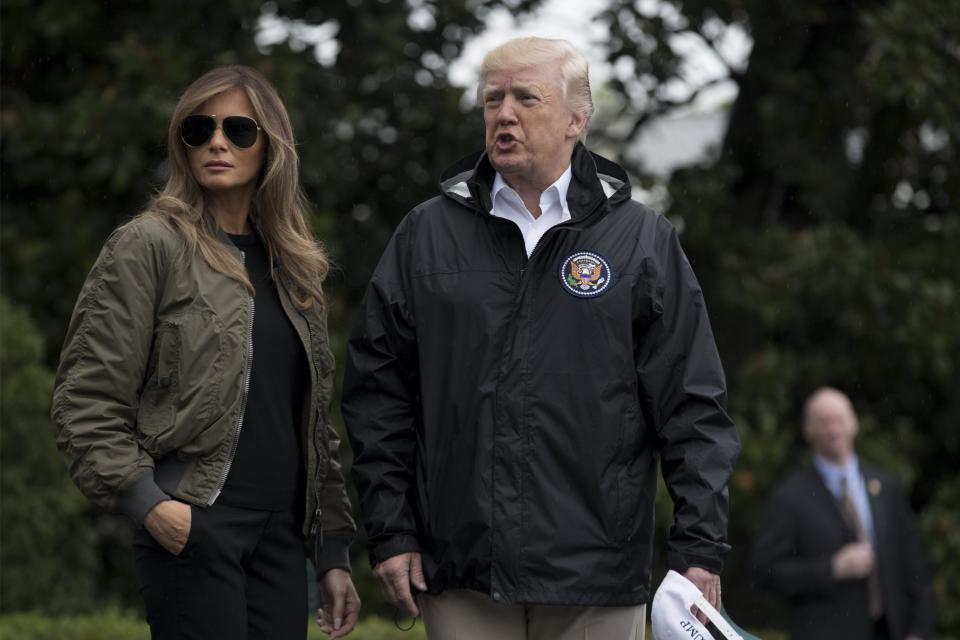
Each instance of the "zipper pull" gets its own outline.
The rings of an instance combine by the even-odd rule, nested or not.
[[[310,534],[313,539],[313,560],[315,569],[319,567],[323,543],[323,539],[322,529],[320,529],[320,517],[322,512],[321,508],[317,506],[312,524],[311,523]]]

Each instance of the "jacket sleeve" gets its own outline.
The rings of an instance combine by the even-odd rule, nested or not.
[[[338,456],[340,437],[332,426],[328,426],[329,460],[326,472],[322,479],[320,505],[323,510],[322,529],[318,539],[313,542],[320,545],[315,557],[317,575],[321,576],[331,569],[338,568],[351,572],[350,557],[350,548],[355,536],[355,524],[351,514],[351,505],[348,497]]]
[[[906,601],[906,631],[921,638],[932,638],[934,630],[934,618],[931,585],[920,541],[914,523],[915,519],[902,489],[898,483],[889,483],[893,489],[891,500],[895,502],[893,509],[895,516],[894,521],[899,527],[899,537],[896,555],[902,563],[903,588]]]
[[[326,431],[324,440],[327,444],[327,462],[320,484],[319,504],[323,511],[321,535],[315,543],[319,543],[319,551],[315,557],[317,574],[321,576],[329,570],[335,568],[350,571],[350,558],[349,549],[355,536],[356,526],[352,516],[352,509],[346,488],[339,456],[340,436],[328,418],[325,425]],[[324,384],[331,391],[323,401],[328,404],[332,396],[333,380],[335,368],[333,355],[327,351],[327,359],[330,364],[328,370],[324,374],[327,379]],[[322,319],[323,330],[325,334],[327,330],[326,313],[324,312]],[[323,415],[330,416],[329,407],[326,403],[322,410]]]
[[[409,217],[400,226],[388,245],[372,277],[364,296],[349,344],[342,403],[342,412],[354,454],[352,471],[357,487],[365,522],[371,565],[402,553],[419,550],[413,505],[415,446],[414,422],[418,404],[419,384],[416,331],[411,309],[407,226]]]
[[[97,505],[109,510],[121,510],[139,524],[154,505],[169,497],[154,483],[153,472],[154,461],[138,444],[134,434],[139,395],[152,344],[156,296],[165,270],[166,253],[160,242],[146,239],[142,223],[135,221],[116,230],[107,241],[83,286],[68,328],[57,372],[51,412],[58,446],[67,464],[71,477],[84,494]]]
[[[681,573],[693,565],[719,574],[729,546],[726,542],[728,510],[728,484],[741,446],[735,427],[725,411],[726,397],[725,379],[699,285],[681,248],[675,229],[659,215],[653,245],[653,291],[645,292],[653,301],[650,323],[638,328],[636,360],[641,405],[647,418],[656,428],[664,480],[674,503],[674,519],[668,541],[668,567]]]
[[[798,510],[784,507],[805,499],[784,484],[774,489],[769,498],[754,542],[751,560],[751,571],[759,586],[791,600],[810,597],[828,597],[837,587],[832,575],[832,553],[825,549],[817,555],[807,552],[801,554],[799,537],[804,529],[798,521]]]

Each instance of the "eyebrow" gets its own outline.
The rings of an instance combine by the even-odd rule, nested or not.
[[[531,93],[540,96],[544,95],[542,88],[535,83],[526,83],[514,82],[510,88],[510,93]],[[487,84],[483,87],[482,96],[486,97],[490,95],[502,94],[506,93],[505,89],[500,85]]]

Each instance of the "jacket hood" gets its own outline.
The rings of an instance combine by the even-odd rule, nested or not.
[[[572,177],[567,199],[572,218],[576,219],[588,214],[604,202],[609,207],[631,198],[631,186],[625,170],[615,163],[588,150],[582,143],[578,142],[571,157]],[[486,213],[492,210],[490,195],[496,173],[485,152],[475,152],[458,161],[441,176],[440,189],[443,194],[473,209]]]

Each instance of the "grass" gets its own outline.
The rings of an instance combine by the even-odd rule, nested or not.
[[[0,615],[0,640],[150,640],[149,630],[145,622],[134,613],[115,610],[107,610],[96,614],[56,617],[34,612]],[[390,621],[371,616],[362,620],[349,636],[349,640],[425,640],[424,628],[420,621],[411,631],[402,632]],[[311,619],[308,626],[308,640],[323,640],[327,638]]]
[[[0,640],[151,640],[148,626],[136,613],[110,609],[100,612],[86,615],[54,617],[42,613],[32,612],[0,615]],[[393,622],[376,616],[364,617],[351,634],[347,636],[348,640],[426,640],[423,624],[419,619],[413,629],[405,632],[397,629]],[[329,637],[322,633],[311,618],[308,625],[307,640],[325,640]],[[782,640],[787,637],[780,632],[760,632],[756,634],[765,640]],[[646,639],[653,640],[648,626]]]

